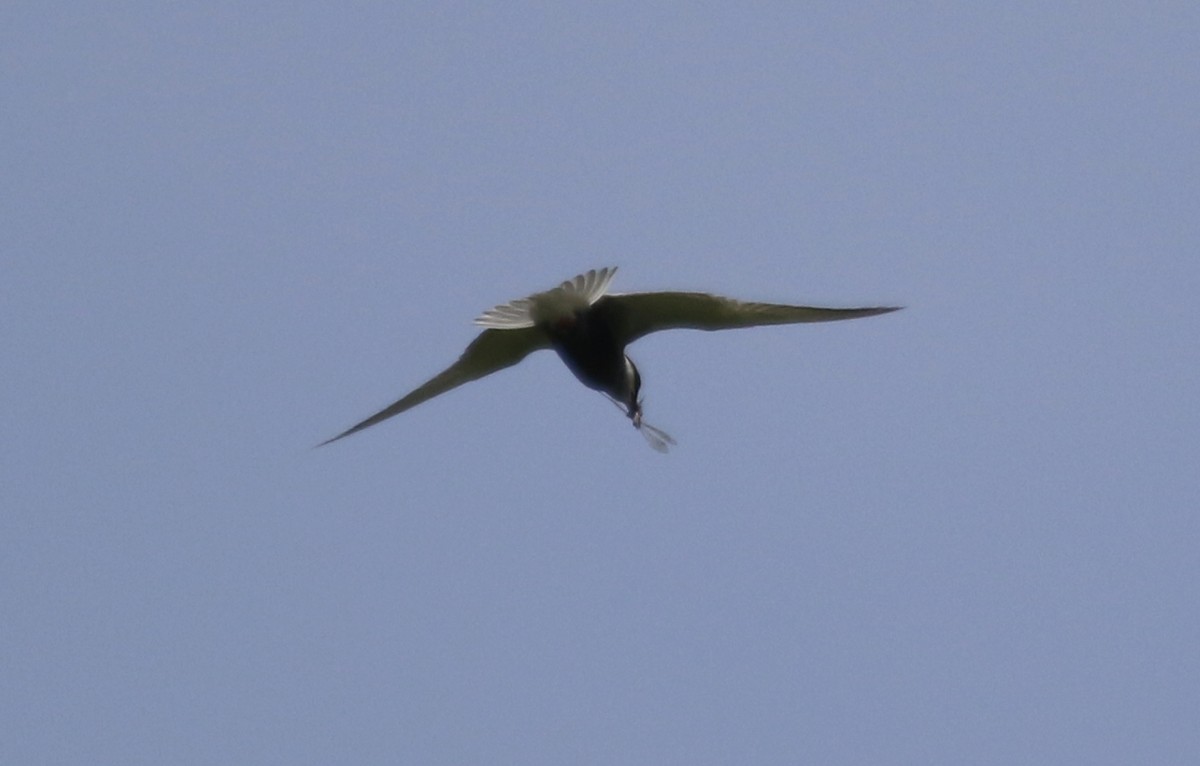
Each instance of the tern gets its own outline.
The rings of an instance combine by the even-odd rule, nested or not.
[[[329,444],[393,417],[454,388],[517,364],[534,351],[552,348],[582,384],[606,395],[620,408],[653,448],[663,453],[676,442],[668,434],[643,421],[642,382],[638,369],[624,348],[647,334],[670,329],[718,330],[768,325],[833,321],[873,316],[893,312],[901,307],[828,308],[742,301],[705,293],[668,291],[623,294],[607,292],[616,267],[591,270],[549,290],[491,308],[473,321],[484,329],[470,344],[455,363],[397,401],[317,446]]]

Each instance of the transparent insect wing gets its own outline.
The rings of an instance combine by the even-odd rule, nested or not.
[[[668,453],[669,447],[677,444],[675,440],[667,433],[643,421],[638,428],[652,448],[661,453]]]

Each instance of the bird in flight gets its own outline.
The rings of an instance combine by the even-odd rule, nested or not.
[[[901,307],[826,308],[741,301],[698,292],[651,292],[620,294],[607,292],[616,267],[588,271],[550,290],[494,307],[476,318],[474,323],[485,328],[470,344],[455,363],[391,405],[319,445],[326,445],[383,421],[454,388],[516,364],[534,351],[552,348],[583,385],[601,392],[617,404],[654,449],[664,453],[675,442],[668,434],[643,421],[640,373],[625,351],[627,345],[652,332],[680,328],[712,331],[766,325],[832,321],[872,316],[894,311]]]

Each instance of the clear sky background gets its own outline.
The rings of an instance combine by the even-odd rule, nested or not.
[[[1200,52],[1200,5],[1185,3],[372,3],[272,6],[237,3],[8,3],[0,13],[0,259],[0,506],[0,762],[11,764],[471,763],[1186,764],[1200,763]],[[696,289],[751,299],[842,305],[906,304],[902,313],[838,324],[650,336],[630,348],[645,377],[647,418],[680,442],[667,457],[651,452],[625,419],[547,352],[330,447],[311,449],[449,365],[473,337],[477,312],[602,265],[619,265],[614,290]]]

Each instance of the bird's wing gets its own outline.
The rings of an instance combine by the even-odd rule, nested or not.
[[[374,425],[465,383],[475,380],[516,364],[533,351],[549,347],[549,340],[538,327],[517,330],[485,330],[472,342],[454,364],[402,398],[381,411],[317,446],[323,446]]]
[[[609,316],[617,339],[627,344],[647,334],[662,330],[682,328],[708,331],[767,325],[832,321],[872,316],[894,311],[901,307],[826,308],[741,301],[703,293],[687,292],[649,292],[606,295],[597,302],[596,308]]]

